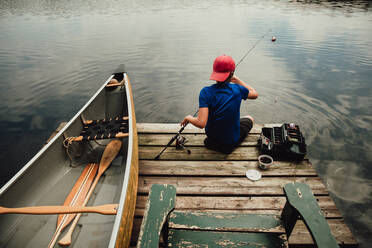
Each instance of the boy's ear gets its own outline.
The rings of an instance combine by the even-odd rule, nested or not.
[[[234,73],[234,71],[231,71],[229,76],[228,77],[225,81],[226,82],[230,82],[231,79]]]

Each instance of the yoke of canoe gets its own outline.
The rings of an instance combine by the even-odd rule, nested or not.
[[[136,201],[138,178],[138,146],[135,114],[130,81],[123,65],[120,65],[73,118],[6,184],[0,190],[0,206],[6,206],[10,208],[25,206],[63,205],[64,201],[84,169],[85,165],[91,163],[99,163],[106,145],[113,139],[118,139],[122,141],[122,145],[116,159],[102,175],[86,206],[94,206],[114,203],[117,204],[116,215],[101,215],[83,214],[79,220],[78,231],[73,233],[73,242],[70,247],[85,247],[94,242],[97,247],[125,247],[129,245]],[[52,215],[31,215],[8,214],[0,216],[0,247],[32,247],[47,246],[56,228],[56,217]],[[77,143],[69,139],[69,149],[66,149],[66,138],[78,137],[83,136]],[[84,130],[87,125],[91,127],[95,135],[86,135],[89,130]]]

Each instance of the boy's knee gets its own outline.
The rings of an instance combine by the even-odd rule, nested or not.
[[[252,123],[254,123],[254,118],[252,116],[248,115],[244,116],[240,118],[248,118],[252,120]]]

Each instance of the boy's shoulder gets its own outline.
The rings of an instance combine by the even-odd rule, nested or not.
[[[214,90],[228,88],[232,86],[233,85],[235,85],[230,83],[229,83],[221,85],[219,85],[216,83],[209,85],[202,88],[203,91],[203,89],[208,90]]]
[[[216,84],[210,84],[212,85],[205,86],[201,89],[210,89],[215,88]]]
[[[239,88],[240,86],[240,85],[232,83],[227,83],[222,85],[214,84],[210,85],[203,88],[208,88],[210,90],[221,90],[226,89]]]
[[[201,89],[201,92],[212,92],[214,89],[214,84],[212,85],[206,86]]]
[[[228,89],[239,90],[242,86],[235,84],[229,83],[222,86],[217,84],[213,84],[208,86],[206,86],[201,89],[201,93],[209,93],[213,94],[215,92],[220,92],[221,90],[223,91]]]

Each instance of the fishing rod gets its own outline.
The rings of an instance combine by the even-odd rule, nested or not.
[[[181,128],[177,133],[176,135],[172,137],[172,138],[164,148],[155,158],[155,160],[159,160],[160,157],[165,150],[174,142],[183,131],[187,125],[187,123],[185,126],[181,127]],[[239,67],[238,66],[247,56],[258,44],[259,42],[263,40],[263,38],[272,30],[270,29],[257,41],[256,42],[244,55],[239,61],[236,65],[235,68]],[[194,118],[199,111],[199,110],[197,110],[193,116]],[[273,36],[272,42],[273,41],[275,41]]]
[[[188,123],[182,127],[181,128],[177,133],[177,134],[172,137],[172,138],[164,148],[155,158],[155,160],[159,160],[160,157],[165,150],[174,142],[183,131],[188,124]],[[199,111],[198,109],[193,116],[194,117],[196,116]]]

